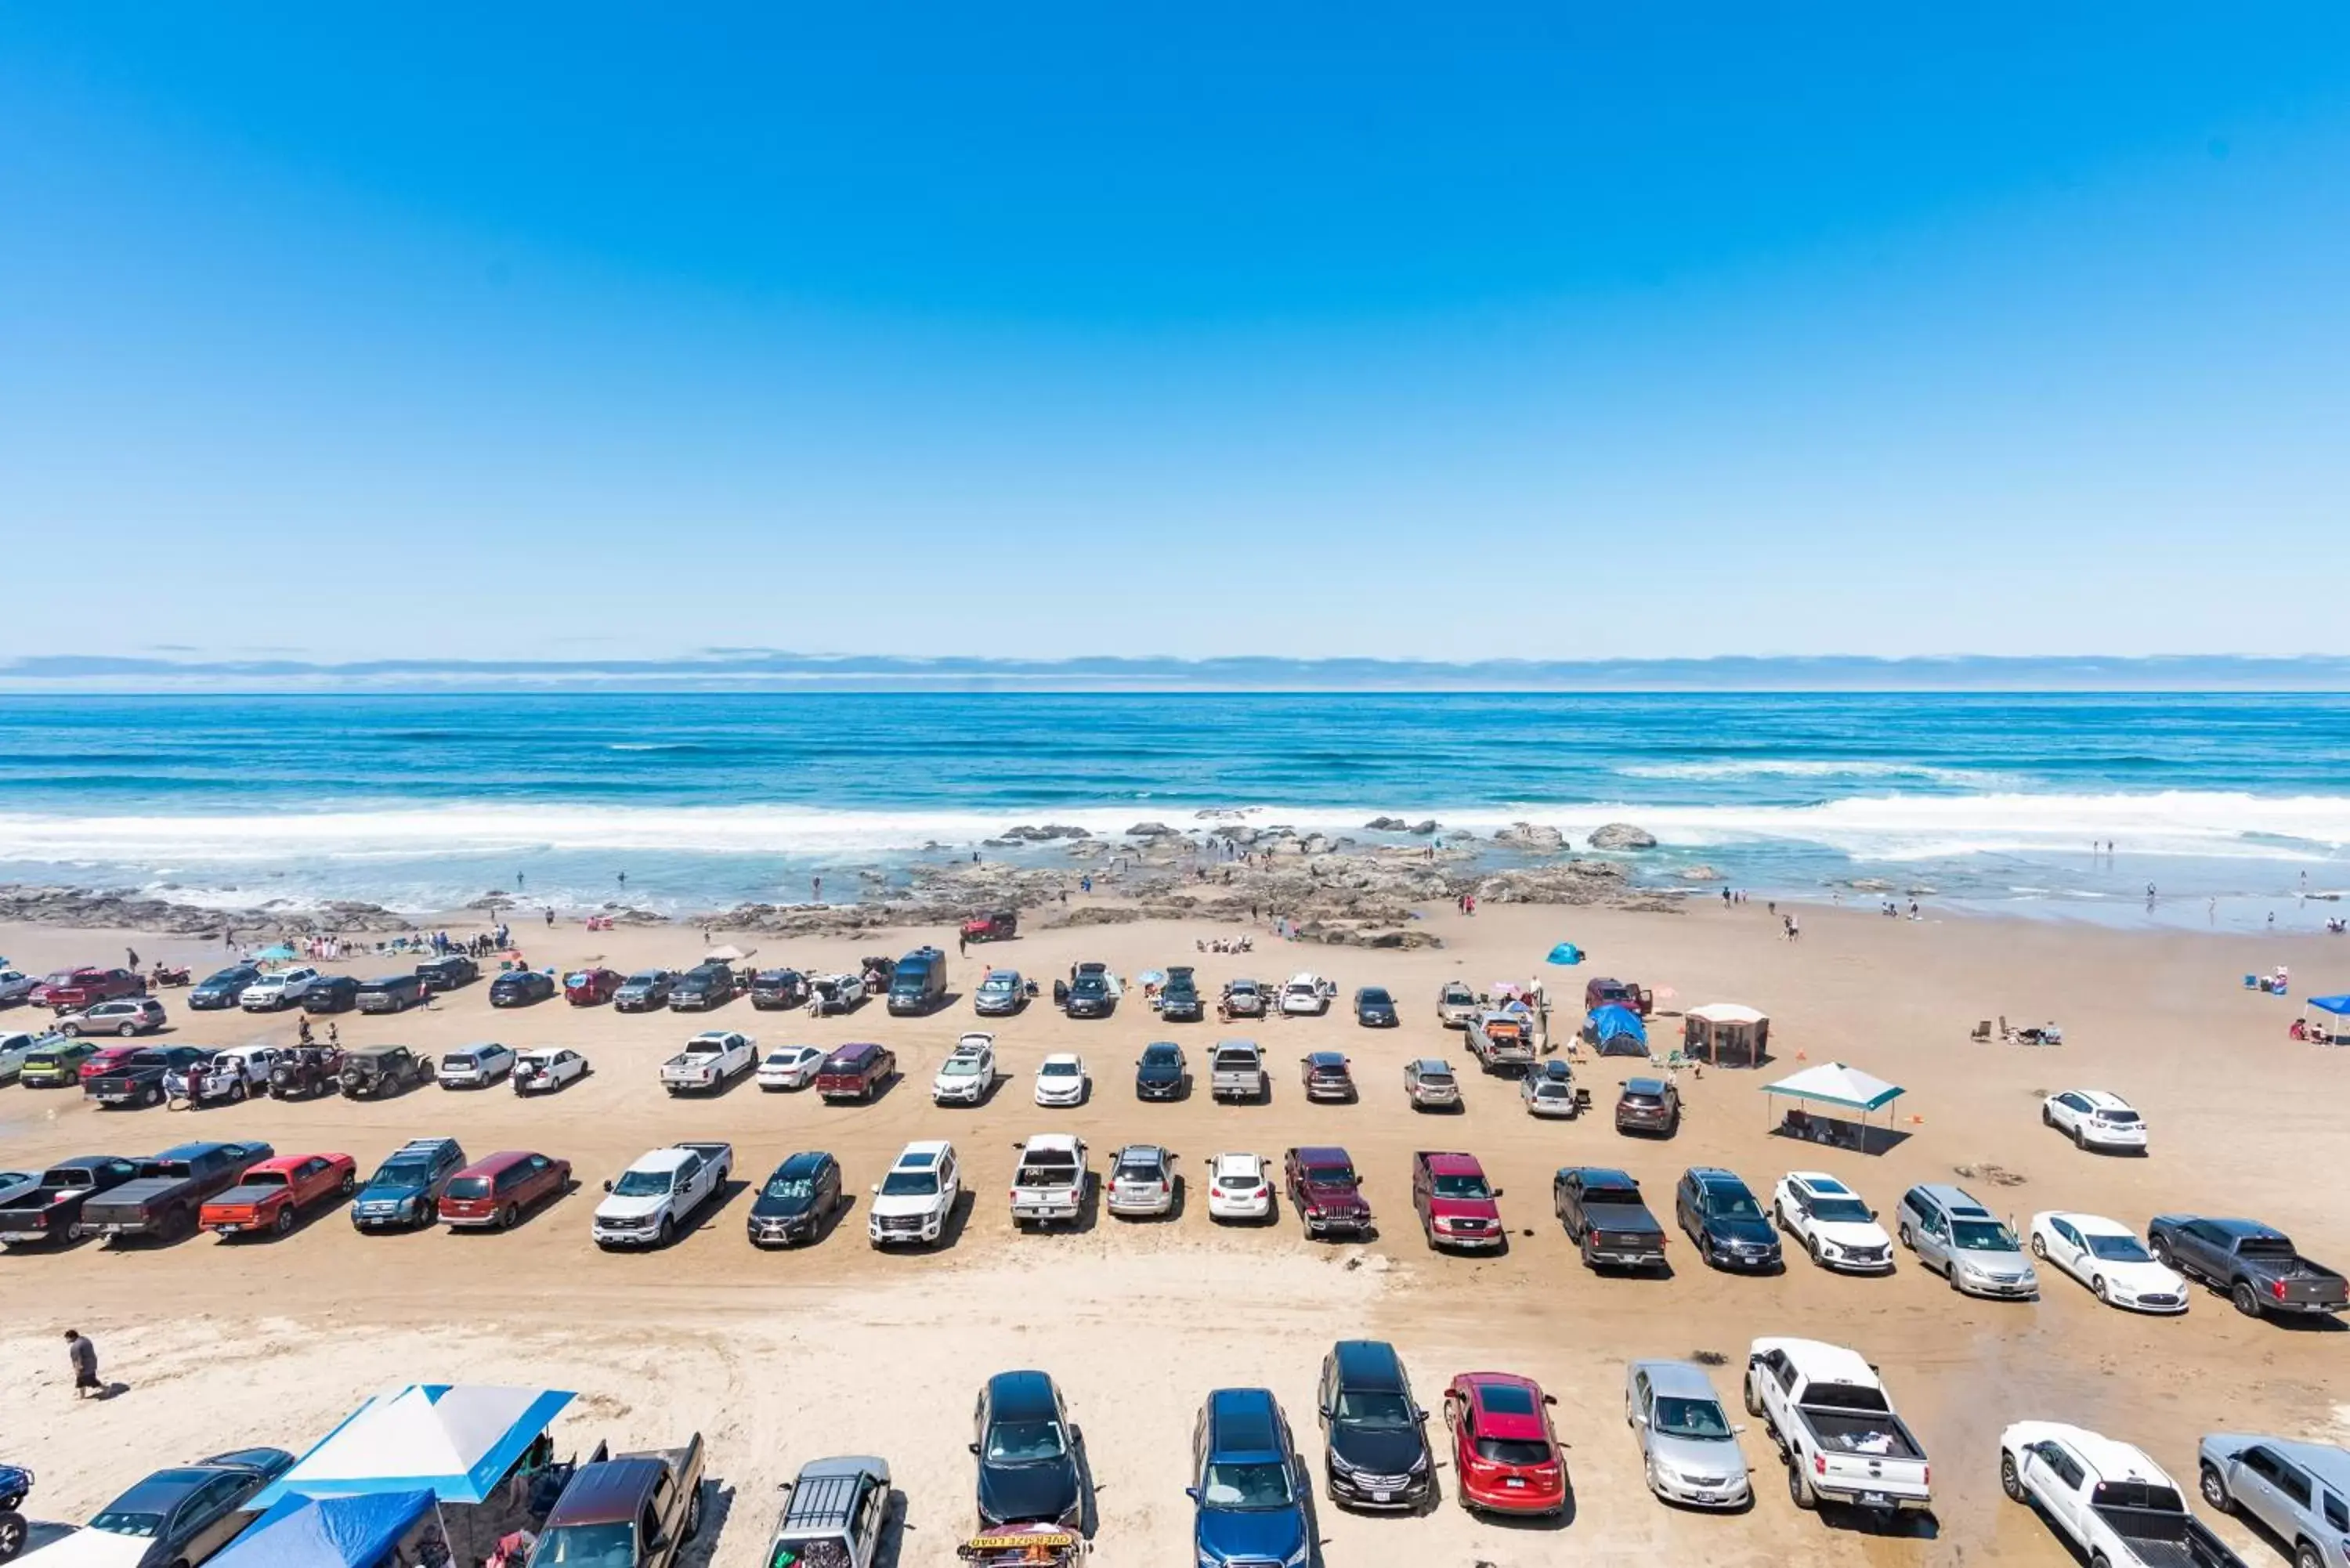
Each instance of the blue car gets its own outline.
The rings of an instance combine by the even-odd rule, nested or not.
[[[416,1229],[437,1222],[439,1203],[452,1178],[469,1163],[459,1142],[448,1137],[412,1140],[394,1152],[359,1191],[349,1209],[353,1225],[359,1231]]]
[[[1195,1557],[1200,1568],[1222,1568],[1227,1564],[1280,1564],[1284,1568],[1304,1568],[1313,1559],[1315,1543],[1306,1484],[1287,1421],[1272,1392],[1262,1388],[1233,1388],[1212,1391],[1201,1412],[1194,1437],[1194,1485],[1186,1490],[1195,1504]]]

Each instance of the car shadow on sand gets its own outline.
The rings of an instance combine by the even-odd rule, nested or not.
[[[1577,1514],[1577,1497],[1571,1478],[1565,1483],[1563,1508],[1554,1514],[1523,1514],[1479,1511],[1471,1511],[1479,1523],[1505,1531],[1527,1533],[1545,1533],[1562,1532],[1573,1525]]]
[[[677,1551],[674,1568],[706,1568],[716,1560],[718,1548],[731,1518],[736,1497],[735,1489],[721,1481],[705,1479],[701,1484],[701,1518],[696,1534]]]

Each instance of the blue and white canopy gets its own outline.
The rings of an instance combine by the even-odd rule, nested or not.
[[[490,1386],[421,1385],[381,1394],[358,1408],[248,1506],[266,1508],[289,1495],[344,1496],[430,1489],[443,1502],[481,1503],[519,1457],[575,1396],[572,1392]]]
[[[380,1568],[411,1526],[437,1509],[431,1490],[418,1490],[325,1498],[288,1496],[276,1504],[213,1561],[211,1568]]]
[[[1842,1063],[1825,1063],[1801,1071],[1763,1087],[1763,1093],[1824,1103],[1866,1113],[1880,1108],[1904,1093],[1903,1088]]]

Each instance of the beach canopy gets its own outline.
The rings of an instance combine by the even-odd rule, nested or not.
[[[1829,1063],[1810,1067],[1762,1087],[1764,1093],[1829,1104],[1866,1113],[1880,1108],[1905,1093],[1903,1088],[1842,1063]]]
[[[705,956],[705,961],[729,963],[742,961],[754,955],[756,949],[744,950],[732,944],[728,944],[711,950]]]
[[[2350,1017],[2350,993],[2337,995],[2320,997],[2312,997],[2307,1000],[2307,1006],[2333,1014]]]
[[[1686,1016],[1716,1025],[1752,1025],[1766,1022],[1766,1015],[1758,1010],[1740,1004],[1716,1002],[1688,1008]]]
[[[1602,1054],[1648,1054],[1648,1037],[1645,1024],[1635,1010],[1620,1004],[1609,1003],[1594,1010],[1586,1017],[1585,1031]]]
[[[357,1409],[247,1506],[265,1509],[290,1494],[326,1496],[390,1493],[427,1488],[445,1502],[483,1502],[528,1446],[576,1396],[571,1392],[493,1386],[421,1385],[380,1394]]]
[[[286,961],[294,959],[297,956],[295,950],[288,946],[279,944],[260,950],[256,956],[264,961]]]
[[[415,1489],[368,1495],[323,1498],[290,1495],[275,1505],[212,1562],[213,1568],[382,1568],[407,1532],[421,1519],[436,1511],[436,1499],[430,1490]]]
[[[1569,966],[1580,964],[1583,961],[1584,955],[1581,950],[1572,943],[1562,941],[1554,946],[1547,956],[1546,961],[1549,964]]]

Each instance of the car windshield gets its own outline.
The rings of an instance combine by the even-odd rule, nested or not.
[[[1234,1164],[1220,1169],[1215,1179],[1222,1184],[1230,1187],[1244,1187],[1256,1185],[1261,1179],[1254,1167]]]
[[[1535,1082],[1534,1092],[1537,1098],[1566,1098],[1572,1095],[1572,1085],[1564,1080],[1544,1079]]]
[[[944,1064],[941,1071],[944,1075],[955,1076],[974,1075],[980,1072],[982,1064],[977,1057],[951,1057]]]
[[[1381,1428],[1407,1428],[1414,1425],[1414,1413],[1408,1398],[1399,1391],[1354,1391],[1341,1388],[1338,1398],[1338,1418],[1357,1426]]]
[[[1538,1440],[1480,1438],[1474,1446],[1479,1458],[1493,1463],[1514,1466],[1533,1466],[1546,1462],[1552,1457],[1548,1445]]]
[[[629,976],[625,983],[631,986],[646,987],[658,984],[662,977],[658,972],[643,972]]]
[[[1308,1186],[1354,1185],[1357,1179],[1350,1163],[1307,1166],[1302,1172],[1303,1179]]]
[[[1471,1199],[1483,1199],[1491,1197],[1491,1189],[1482,1175],[1440,1175],[1434,1179],[1435,1193],[1440,1197]]]
[[[1423,1071],[1419,1075],[1419,1082],[1425,1087],[1451,1087],[1455,1082],[1454,1075],[1448,1071]]]
[[[1661,1397],[1656,1400],[1653,1418],[1655,1430],[1671,1437],[1697,1439],[1721,1439],[1731,1437],[1730,1426],[1719,1404],[1715,1400]]]
[[[1059,1458],[1065,1452],[1065,1442],[1057,1422],[1047,1420],[999,1422],[990,1428],[985,1448],[986,1458],[993,1462],[1015,1464],[1043,1462]]]
[[[882,1185],[882,1196],[934,1196],[940,1189],[938,1174],[933,1170],[893,1170],[887,1175]]]
[[[624,1173],[614,1186],[613,1195],[622,1197],[654,1197],[671,1192],[673,1182],[673,1173],[667,1170],[632,1170]]]
[[[771,1198],[806,1199],[814,1195],[814,1181],[806,1176],[786,1177],[779,1175],[770,1179],[764,1190],[764,1196]]]
[[[1159,1163],[1154,1158],[1136,1158],[1123,1161],[1117,1167],[1115,1179],[1139,1181],[1156,1181],[1160,1179],[1162,1172]]]
[[[1180,1062],[1180,1052],[1173,1046],[1154,1046],[1146,1049],[1142,1059],[1143,1064],[1153,1066],[1173,1066]]]
[[[1365,1005],[1388,1005],[1391,1000],[1388,993],[1383,990],[1376,988],[1367,988],[1359,994],[1358,1001]]]
[[[999,995],[1012,991],[1015,983],[1010,977],[992,975],[982,982],[981,991],[984,993]]]
[[[632,1526],[625,1522],[556,1526],[541,1534],[528,1561],[531,1568],[633,1568],[638,1561]]]
[[[94,1531],[139,1539],[152,1539],[160,1535],[165,1517],[156,1513],[109,1510],[99,1513],[92,1520],[90,1527]]]
[[[1201,1497],[1203,1505],[1216,1508],[1243,1510],[1267,1510],[1286,1507],[1293,1501],[1289,1468],[1278,1459],[1246,1462],[1211,1462],[1207,1468]]]
[[[2135,1124],[2140,1120],[2138,1114],[2130,1109],[2101,1109],[2096,1114],[2096,1119],[2105,1123],[2123,1125]]]
[[[447,1196],[452,1199],[477,1199],[491,1196],[492,1184],[489,1178],[481,1176],[459,1177],[452,1180],[446,1189]]]
[[[1741,1192],[1734,1194],[1711,1194],[1705,1210],[1710,1217],[1729,1220],[1760,1220],[1762,1217],[1757,1203],[1749,1193]]]
[[[470,1053],[450,1053],[442,1057],[441,1065],[442,1071],[472,1071],[477,1064],[477,1059]]]
[[[1961,1220],[1954,1223],[1952,1229],[1953,1243],[1959,1250],[1991,1252],[2012,1252],[2017,1250],[2014,1239],[2005,1227],[1994,1221]]]
[[[1866,1205],[1856,1198],[1847,1196],[1822,1197],[1809,1199],[1806,1207],[1814,1220],[1839,1223],[1867,1223],[1873,1217]]]
[[[416,1185],[427,1182],[431,1175],[431,1166],[422,1160],[392,1160],[380,1167],[372,1179],[374,1182],[393,1185]]]
[[[1059,1062],[1046,1061],[1040,1068],[1041,1076],[1061,1076],[1076,1075],[1081,1070],[1078,1064],[1072,1062]]]
[[[2100,1260],[2121,1262],[2142,1262],[2151,1261],[2148,1252],[2133,1235],[2089,1234],[2085,1239],[2090,1254]]]

